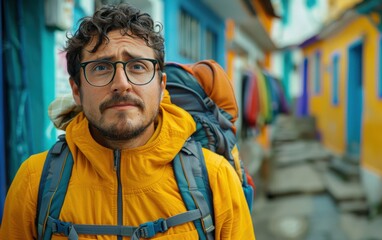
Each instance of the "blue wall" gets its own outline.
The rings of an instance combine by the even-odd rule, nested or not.
[[[3,208],[6,192],[6,175],[5,166],[6,168],[5,161],[5,154],[4,129],[5,131],[4,124],[4,117],[5,113],[4,108],[5,104],[4,97],[4,92],[3,67],[2,69],[3,63],[3,47],[2,38],[0,38],[0,47],[1,45],[0,51],[1,55],[0,56],[0,223],[2,218],[3,212]],[[0,35],[2,35],[2,17],[0,17]],[[0,10],[1,16],[3,12],[2,3],[0,0]]]
[[[35,144],[32,149],[32,153],[48,150],[55,140],[54,132],[47,132],[46,130],[50,124],[50,120],[47,113],[48,106],[55,96],[55,82],[54,39],[54,30],[46,28],[45,23],[44,14],[40,13],[44,11],[44,1],[39,0],[38,2],[23,0],[25,7],[25,18],[26,41],[26,47],[25,51],[26,59],[26,66],[28,66],[28,76],[30,76],[27,81],[33,83],[28,86],[28,90],[30,93],[30,107],[33,115],[31,124],[32,128],[30,134],[34,134],[32,140]],[[28,47],[30,43],[34,48]],[[30,10],[32,13],[28,14]]]
[[[1,3],[1,26],[0,30],[2,34],[1,43],[2,58],[6,59],[7,68],[3,69],[0,61],[0,71],[1,75],[0,82],[0,168],[0,217],[2,216],[4,200],[7,190],[22,162],[32,154],[44,151],[50,148],[56,139],[56,132],[51,130],[51,122],[48,116],[48,107],[55,96],[55,42],[54,29],[45,26],[44,10],[44,0],[31,1],[27,0],[16,0],[14,1],[6,1]],[[84,15],[83,11],[75,12],[74,23]]]
[[[4,146],[6,147],[6,152],[8,183],[12,181],[20,165],[29,155],[46,150],[52,144],[54,137],[48,136],[49,135],[46,131],[49,125],[50,121],[47,114],[47,107],[54,97],[54,31],[45,27],[44,10],[44,0],[35,1],[19,0],[16,1],[7,1],[3,2],[3,45],[4,45],[3,54],[4,59],[7,59],[7,68],[2,73],[3,79],[7,87],[3,90],[6,92],[7,112],[4,116],[6,117],[6,134]]]

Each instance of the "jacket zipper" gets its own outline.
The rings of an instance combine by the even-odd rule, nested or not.
[[[114,150],[114,168],[116,172],[117,178],[118,187],[117,190],[117,224],[120,226],[124,225],[123,224],[123,206],[122,195],[121,176],[120,170],[121,158],[121,152],[119,149],[115,149],[117,150]],[[118,236],[117,238],[118,240],[122,240],[122,236]]]

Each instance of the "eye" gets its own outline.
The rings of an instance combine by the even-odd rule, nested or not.
[[[138,70],[145,69],[145,68],[142,64],[138,63],[135,64],[131,67],[136,70]]]
[[[143,60],[137,60],[139,61],[134,61],[130,62],[126,65],[126,69],[131,72],[145,72],[149,71],[149,69],[147,61]]]
[[[102,62],[95,62],[91,64],[90,63],[89,70],[95,73],[100,73],[110,71],[114,68],[113,67],[110,63]]]

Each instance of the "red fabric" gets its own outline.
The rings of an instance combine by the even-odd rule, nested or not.
[[[256,189],[255,184],[252,177],[251,177],[249,173],[245,170],[246,177],[247,179],[247,183],[251,186],[253,186],[251,187],[255,190]]]
[[[247,102],[245,110],[245,115],[247,122],[250,127],[254,127],[256,126],[258,114],[260,110],[259,98],[258,91],[259,93],[256,76],[253,74],[251,74],[249,80],[249,88],[246,90],[248,91],[247,98]]]

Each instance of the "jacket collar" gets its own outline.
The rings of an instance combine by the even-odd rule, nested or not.
[[[184,110],[170,103],[169,100],[163,100],[160,106],[160,114],[158,114],[158,123],[152,139],[146,144],[137,148],[121,150],[121,172],[128,172],[129,179],[139,186],[146,180],[141,178],[147,178],[146,183],[158,180],[152,176],[157,176],[156,172],[172,161],[182,147],[184,143],[192,134],[195,130],[196,126],[191,116]],[[76,153],[74,157],[75,161],[82,161],[78,164],[84,164],[93,168],[100,175],[109,176],[114,167],[113,159],[114,155],[113,150],[100,145],[93,138],[90,133],[87,119],[81,111],[70,123],[66,129],[67,141],[72,153]]]

